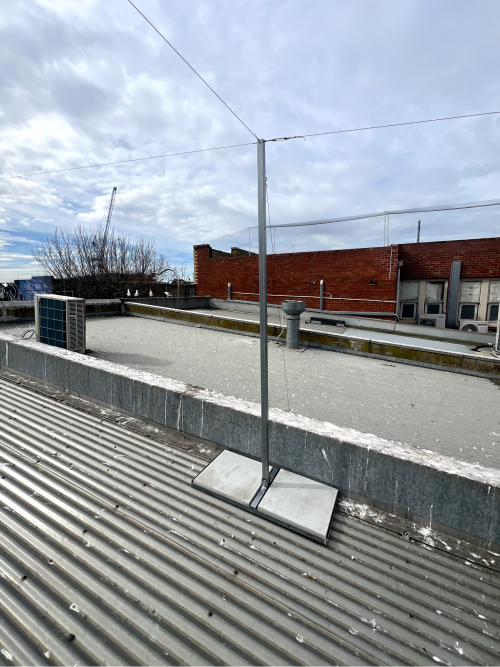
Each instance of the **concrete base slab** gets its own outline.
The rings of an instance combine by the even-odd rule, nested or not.
[[[285,470],[281,469],[270,486],[259,505],[258,510],[260,514],[288,525],[297,531],[321,542],[326,543],[330,529],[332,517],[338,490],[334,488]]]
[[[240,505],[248,506],[259,490],[262,479],[262,466],[260,462],[227,450],[225,450],[205,468],[193,481],[193,485],[201,489],[229,500]]]
[[[191,481],[193,486],[240,507],[326,545],[330,529],[334,507],[338,490],[328,486],[285,470],[272,469],[270,477],[271,483],[267,491],[261,487],[262,477],[262,467],[260,462],[230,451],[225,450]]]

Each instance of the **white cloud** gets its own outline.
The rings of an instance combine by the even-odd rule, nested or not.
[[[462,0],[443,0],[437,4],[390,0],[322,0],[307,4],[294,0],[225,3],[221,0],[164,3],[142,0],[140,7],[256,133],[266,138],[500,109],[500,52],[497,48],[500,6],[492,0],[471,4]],[[0,10],[0,60],[4,80],[0,128],[0,172],[6,176],[254,141],[252,137],[127,3],[61,0],[13,1]],[[492,117],[315,138],[266,145],[271,219],[273,224],[440,203],[498,198],[500,180],[499,119]],[[150,235],[173,258],[189,261],[193,245],[256,223],[256,147],[241,148],[21,179],[0,180],[1,218],[14,246],[35,242],[15,240],[15,230],[44,236],[58,225],[97,224],[106,213],[112,187],[118,187],[113,223],[129,233]],[[310,234],[315,243],[330,243],[329,233]],[[362,239],[371,237],[366,227],[357,228]]]

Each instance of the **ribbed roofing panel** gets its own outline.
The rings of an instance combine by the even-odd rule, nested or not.
[[[404,664],[498,664],[500,657],[500,579],[498,573],[475,567],[459,558],[406,541],[389,532],[337,513],[329,543],[326,548],[191,488],[190,480],[207,463],[204,459],[0,379],[0,660],[5,664]]]

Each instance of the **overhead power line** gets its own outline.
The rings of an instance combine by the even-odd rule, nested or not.
[[[44,171],[4,177],[0,177],[0,181],[4,180],[70,171],[91,168],[116,165],[140,161],[150,160],[168,157],[179,156],[191,154],[244,146],[254,145],[257,142],[250,142],[240,144],[189,151],[124,160],[114,162],[102,163],[48,171]],[[450,120],[495,115],[500,114],[500,111],[493,111],[481,113],[439,118],[382,125],[332,131],[319,133],[277,138],[266,140],[266,143],[291,140],[317,136],[364,131],[370,130],[404,126]]]
[[[118,161],[105,163],[101,163],[54,170],[36,172],[28,174],[17,175],[4,177],[0,177],[0,180],[5,180],[17,178],[22,178],[40,175],[57,173],[99,167],[117,165],[127,163],[150,160],[168,157],[181,156],[190,154],[220,150],[237,147],[254,145],[257,142],[250,142],[248,143],[203,149],[153,156]]]
[[[295,139],[304,139],[307,137],[311,137],[328,135],[363,131],[411,125],[436,122],[457,119],[470,118],[500,114],[500,111],[490,111],[492,112],[487,112],[439,118],[405,122],[382,125],[357,128],[348,129],[300,135],[271,139],[265,141],[268,142],[285,141]]]
[[[211,91],[238,120],[256,139],[259,138],[255,134],[231,108],[196,70],[192,66],[180,53],[166,38],[155,26],[138,8],[131,0],[127,0],[131,5],[157,33],[170,47],[185,63],[193,72]]]

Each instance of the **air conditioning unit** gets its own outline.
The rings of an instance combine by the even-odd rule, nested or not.
[[[35,328],[37,341],[57,347],[78,352],[85,352],[86,343],[85,310],[85,299],[48,294],[35,295]]]
[[[488,321],[463,320],[459,320],[459,328],[461,331],[479,333],[488,333]]]
[[[431,327],[440,328],[445,329],[446,314],[430,314],[422,313],[424,314],[419,314],[418,323],[420,325]]]

